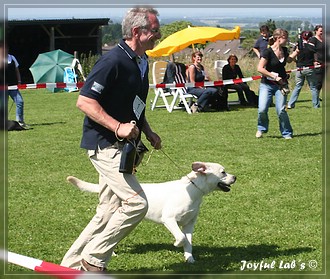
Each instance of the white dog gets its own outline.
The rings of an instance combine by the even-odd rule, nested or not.
[[[185,259],[189,264],[195,261],[192,254],[192,235],[199,211],[203,196],[215,190],[221,190],[226,192],[230,191],[230,187],[236,180],[235,176],[225,172],[224,167],[216,163],[208,163],[196,162],[192,164],[192,172],[178,180],[161,183],[150,183],[141,185],[147,197],[149,207],[145,218],[155,222],[164,224],[169,231],[171,232],[175,239],[174,246],[180,247],[183,246]],[[81,190],[85,191],[99,193],[99,185],[83,181],[70,175],[67,180]]]

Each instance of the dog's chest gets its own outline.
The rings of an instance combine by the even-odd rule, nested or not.
[[[177,208],[176,217],[177,222],[181,224],[182,225],[189,222],[193,219],[195,219],[198,214],[201,202],[202,201],[194,202],[189,204],[183,205],[182,206]]]

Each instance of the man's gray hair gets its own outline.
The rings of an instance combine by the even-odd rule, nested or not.
[[[156,9],[149,7],[136,7],[127,11],[127,12],[122,22],[122,35],[123,39],[131,39],[133,35],[132,32],[132,28],[137,27],[145,28],[149,28],[150,23],[148,18],[148,14],[153,14],[157,16],[159,15],[158,11]]]

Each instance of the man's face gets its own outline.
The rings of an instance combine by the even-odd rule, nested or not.
[[[157,17],[153,14],[149,14],[149,21],[150,23],[148,28],[142,29],[141,30],[140,40],[141,44],[144,49],[145,50],[149,50],[154,48],[155,44],[155,42],[161,38],[160,27],[160,25]]]
[[[268,38],[268,33],[266,32],[261,32],[261,34],[263,37]]]

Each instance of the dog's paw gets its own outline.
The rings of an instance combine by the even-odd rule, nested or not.
[[[185,256],[185,259],[187,263],[194,263],[195,261],[195,260],[192,255],[188,256]]]

